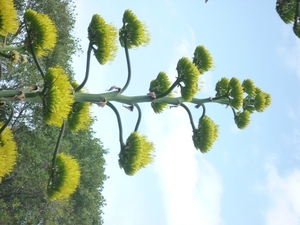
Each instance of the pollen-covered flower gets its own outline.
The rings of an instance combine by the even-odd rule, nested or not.
[[[16,162],[17,153],[15,140],[14,142],[13,137],[13,135],[11,131],[7,126],[2,133],[0,135],[0,182],[1,184],[1,180],[4,175],[10,173],[13,169],[14,165]],[[0,128],[4,125],[1,121],[0,123]]]
[[[242,112],[237,112],[234,119],[236,124],[239,129],[244,129],[249,124],[250,120],[250,112],[247,110],[246,110]]]
[[[75,159],[70,156],[63,153],[61,153],[57,155],[54,176],[51,183],[48,188],[47,193],[49,199],[51,200],[55,200],[67,198],[75,191],[79,183],[80,177],[80,170],[79,165],[76,159]]]
[[[11,63],[15,64],[18,63],[20,56],[18,51],[14,50],[12,50],[9,54]]]
[[[54,125],[60,127],[64,119],[67,119],[72,105],[74,101],[72,91],[69,89],[72,88],[67,75],[63,69],[59,67],[53,67],[48,69],[45,75],[45,89],[46,89],[44,97],[44,119],[47,124]]]
[[[124,11],[123,18],[123,26],[120,30],[119,34],[119,38],[121,46],[124,47],[125,45],[124,39],[126,39],[128,49],[135,47],[142,46],[146,46],[150,41],[150,35],[145,24],[141,22],[131,10],[128,9]]]
[[[223,77],[216,83],[215,90],[217,92],[216,94],[217,98],[218,96],[222,96],[226,94],[228,91],[229,83],[229,79],[225,77]]]
[[[152,142],[147,141],[146,136],[142,135],[141,135],[137,132],[132,132],[128,138],[126,142],[126,145],[122,148],[120,153],[119,156],[119,163],[120,167],[124,169],[124,170],[127,175],[134,175],[139,169],[143,168],[148,164],[152,162],[154,157],[153,153],[152,153],[154,149],[153,144]]]
[[[152,80],[150,84],[149,90],[151,93],[155,93],[155,96],[158,96],[157,95],[165,92],[170,88],[171,84],[171,83],[166,73],[164,72],[159,72],[159,73],[156,78],[157,79]],[[162,103],[158,103],[152,102],[151,105],[155,113],[161,113],[167,105],[168,104]],[[172,93],[171,93],[167,95],[172,97]]]
[[[180,81],[184,83],[184,86],[181,87],[181,92],[182,98],[186,101],[191,101],[198,91],[198,82],[199,72],[197,68],[188,58],[184,57],[183,57],[178,61],[177,66],[177,70]]]
[[[231,88],[229,95],[234,99],[231,99],[230,104],[233,108],[238,109],[242,106],[243,102],[243,95],[244,93],[243,88],[240,82],[237,78],[234,77],[230,80],[229,85],[230,90]]]
[[[14,4],[12,0],[0,0],[0,6],[1,4],[0,11],[0,35],[3,36],[7,36],[9,32],[10,33],[12,34],[16,33],[16,32],[18,28],[18,24],[17,13],[14,7]]]
[[[68,126],[71,131],[74,131],[83,130],[87,129],[91,122],[92,121],[90,109],[91,108],[91,104],[88,102],[74,102],[71,110],[68,117]],[[71,82],[71,84],[74,89],[79,86],[78,85],[78,84],[74,82]],[[78,92],[82,92],[81,90]]]
[[[193,62],[196,66],[200,73],[202,74],[208,71],[212,68],[213,64],[213,60],[211,55],[209,51],[203,46],[197,46],[194,52]]]
[[[107,62],[113,60],[116,54],[117,50],[117,34],[118,36],[117,30],[113,25],[109,24],[107,24],[103,18],[99,15],[98,14],[94,14],[88,28],[88,36],[91,43],[97,47],[98,48],[93,48],[93,49],[95,56],[100,64],[103,65]]]
[[[55,46],[57,37],[57,31],[55,26],[51,20],[47,15],[40,13],[35,12],[34,10],[28,9],[27,9],[24,15],[24,19],[28,28],[28,32],[30,36],[29,38],[27,35],[26,42],[26,48],[32,55],[30,48],[30,44],[32,44],[36,55],[38,57],[47,55],[49,51],[53,50]],[[29,40],[31,40],[31,43],[29,43]]]
[[[254,106],[256,110],[256,111],[261,112],[263,112],[271,103],[271,96],[267,93],[262,91],[258,91],[258,92],[255,97],[254,100]]]
[[[193,140],[195,148],[200,150],[203,154],[204,153],[208,152],[211,148],[215,140],[217,139],[218,135],[218,127],[208,116],[204,116],[199,119],[198,128],[193,131]]]
[[[251,96],[254,96],[256,92],[256,88],[253,81],[250,79],[245,79],[242,84],[244,92],[245,92]]]

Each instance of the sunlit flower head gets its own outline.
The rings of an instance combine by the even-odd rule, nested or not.
[[[227,94],[229,85],[229,79],[225,77],[222,77],[216,84],[215,88],[216,94],[216,96],[222,96],[226,94]]]
[[[31,40],[31,44],[33,45],[33,48],[37,57],[44,56],[45,56],[55,47],[57,36],[57,31],[55,26],[51,20],[47,15],[40,13],[35,12],[34,10],[28,9],[27,9],[24,15],[24,19],[28,28],[28,33],[29,31],[30,39],[27,35],[26,42],[26,48],[31,54],[29,39]]]
[[[63,153],[57,154],[56,163],[54,177],[51,184],[49,186],[47,192],[48,198],[51,200],[55,200],[67,198],[75,191],[79,183],[80,177],[80,170],[79,165],[76,159],[75,159],[70,156]]]
[[[185,101],[191,101],[192,99],[196,94],[199,90],[198,85],[198,79],[200,74],[197,68],[188,58],[184,57],[183,57],[178,61],[177,65],[178,79],[179,77],[180,81],[184,83],[184,85],[181,89],[181,93],[182,97]]]
[[[128,138],[126,142],[126,145],[122,148],[120,153],[119,156],[119,163],[120,167],[124,169],[125,173],[128,175],[134,175],[139,169],[143,168],[147,165],[153,161],[154,155],[153,156],[154,147],[152,142],[147,141],[146,137],[147,136],[141,135],[137,132],[132,132]]]
[[[83,130],[87,129],[91,122],[92,121],[90,109],[91,108],[91,104],[88,102],[74,102],[71,110],[68,117],[68,126],[71,131],[74,131]],[[71,84],[74,89],[79,85],[73,82]]]
[[[246,128],[250,121],[250,112],[247,110],[246,110],[242,112],[237,112],[234,119],[236,124],[239,129],[243,129]]]
[[[93,49],[95,56],[100,64],[103,65],[107,62],[113,60],[116,54],[117,50],[117,34],[118,36],[117,30],[113,25],[109,24],[107,24],[103,18],[99,15],[98,14],[94,14],[88,28],[88,36],[91,43],[97,47],[98,48],[93,48]]]
[[[69,81],[68,76],[62,68],[58,67],[53,67],[48,69],[45,75],[45,88],[46,90],[44,98],[44,119],[47,124],[54,125],[60,127],[62,124],[64,119],[67,119],[72,105],[74,101],[72,90],[72,87]]]
[[[202,74],[208,71],[212,68],[213,64],[213,59],[209,51],[203,46],[197,46],[194,52],[193,62],[196,66],[200,73]]]
[[[119,38],[121,46],[124,48],[125,44],[124,40],[126,40],[128,49],[135,47],[142,46],[146,46],[150,41],[150,35],[145,24],[139,20],[136,16],[131,10],[128,9],[124,11],[123,18],[123,25],[119,32]]]
[[[17,13],[14,7],[14,5],[13,1],[9,0],[0,0],[0,6],[1,4],[0,11],[0,35],[2,36],[6,36],[10,33],[11,34],[17,33],[16,32],[18,28],[18,24]]]
[[[218,127],[208,116],[204,116],[199,119],[198,128],[193,131],[193,140],[195,148],[200,150],[203,154],[209,151],[214,143],[218,136]]]
[[[171,85],[171,83],[166,73],[164,72],[159,72],[158,77],[157,75],[156,79],[152,80],[150,84],[149,91],[155,93],[156,95],[159,94],[166,92],[170,87]],[[161,113],[167,105],[168,104],[162,103],[158,103],[152,102],[151,105],[155,113]],[[171,93],[167,96],[172,96],[172,93]]]
[[[17,152],[16,148],[17,149],[15,141],[13,139],[13,135],[11,131],[7,126],[2,133],[0,135],[0,182],[1,184],[1,180],[4,175],[9,173],[12,171],[14,166],[16,162]],[[1,121],[0,123],[0,128],[4,125]]]

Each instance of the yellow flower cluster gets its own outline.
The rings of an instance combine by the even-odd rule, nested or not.
[[[196,66],[201,74],[208,71],[212,68],[213,64],[213,59],[209,51],[203,46],[197,46],[194,52],[193,62]]]
[[[203,154],[204,153],[208,152],[211,148],[215,140],[217,139],[218,135],[218,126],[214,123],[212,119],[211,120],[208,116],[204,116],[199,119],[199,121],[198,128],[193,131],[193,140],[195,148],[200,150]]]
[[[88,102],[74,102],[71,110],[68,117],[68,126],[71,131],[74,131],[83,130],[87,129],[92,120],[90,110],[91,104]],[[79,85],[73,82],[71,84],[74,89]]]
[[[54,125],[60,127],[64,119],[68,119],[67,118],[71,109],[71,105],[73,104],[74,100],[72,92],[72,87],[68,79],[67,75],[63,69],[59,67],[54,67],[48,69],[45,75],[45,89],[46,89],[44,97],[44,102],[45,106],[44,111],[44,119],[47,124]]]
[[[181,88],[181,92],[182,98],[186,101],[191,101],[198,91],[198,79],[200,74],[197,68],[194,63],[192,63],[187,57],[183,57],[178,61],[177,66],[178,77],[184,84],[183,88],[182,86]]]
[[[80,170],[78,162],[73,158],[70,156],[63,153],[61,153],[57,155],[56,161],[56,165],[54,177],[51,184],[48,188],[47,193],[49,199],[52,200],[56,200],[60,199],[67,198],[75,191],[79,183],[80,177]]]
[[[113,26],[111,24],[107,24],[103,18],[100,15],[96,14],[94,14],[88,28],[88,34],[89,39],[92,44],[97,46],[97,49],[94,49],[94,52],[95,56],[100,64],[103,65],[108,61],[112,61],[114,58],[116,54],[117,50],[117,29]]]
[[[125,173],[128,175],[133,175],[140,169],[145,167],[145,166],[153,161],[154,155],[153,156],[152,152],[154,149],[153,143],[146,140],[146,136],[142,135],[141,135],[137,132],[132,132],[128,138],[126,142],[126,145],[122,148],[120,153],[119,156],[119,163],[120,167],[124,169]]]
[[[4,131],[0,134],[0,182],[1,184],[1,180],[4,175],[11,172],[16,161],[17,154],[16,145],[15,141],[13,139],[13,135],[11,131],[7,126]],[[0,127],[2,127],[4,123],[0,123]]]
[[[146,46],[150,41],[150,35],[145,24],[141,22],[131,10],[128,9],[124,11],[123,18],[123,26],[120,30],[119,35],[120,35],[119,39],[122,47],[126,46],[124,41],[126,40],[128,49],[135,47],[142,46]]]
[[[51,50],[55,47],[57,36],[57,31],[55,26],[51,20],[47,15],[40,13],[35,12],[34,10],[28,9],[27,9],[24,15],[24,19],[28,28],[28,33],[29,31],[30,39],[27,35],[26,42],[26,49],[30,52],[30,44],[32,44],[34,50],[37,57],[44,56],[46,56],[50,50]],[[31,41],[31,43],[29,43],[29,38]]]
[[[9,32],[10,33],[12,34],[16,33],[16,32],[18,28],[18,22],[17,15],[16,11],[14,7],[13,1],[9,0],[0,0],[0,35],[3,36],[7,36]]]

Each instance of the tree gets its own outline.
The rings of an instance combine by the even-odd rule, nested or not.
[[[60,159],[58,153],[65,130],[76,131],[84,129],[91,120],[88,114],[88,109],[91,103],[96,104],[101,107],[107,106],[111,108],[116,115],[119,127],[119,139],[120,145],[119,164],[127,175],[133,175],[140,169],[146,166],[154,160],[153,144],[147,140],[146,136],[140,133],[139,129],[142,113],[139,103],[149,102],[155,113],[161,113],[167,106],[174,107],[180,106],[185,109],[189,117],[193,133],[192,140],[196,149],[204,153],[208,152],[212,147],[214,142],[218,136],[218,127],[206,113],[205,107],[209,103],[217,103],[231,108],[238,128],[243,129],[250,123],[250,115],[256,111],[263,112],[271,103],[271,96],[254,85],[253,81],[249,79],[240,82],[238,78],[234,77],[230,79],[223,77],[216,83],[215,96],[203,99],[195,98],[199,90],[198,83],[202,74],[210,70],[214,64],[209,52],[205,47],[200,45],[196,47],[192,59],[185,57],[179,59],[176,68],[178,75],[174,83],[171,83],[165,72],[159,72],[157,76],[150,84],[148,95],[127,96],[124,94],[130,84],[131,78],[131,64],[128,50],[141,46],[146,46],[150,40],[149,33],[145,24],[141,22],[131,10],[125,10],[123,17],[123,25],[118,32],[112,24],[108,24],[99,14],[93,15],[88,31],[89,44],[87,54],[86,72],[84,80],[79,84],[69,79],[62,66],[49,67],[45,72],[39,65],[39,57],[49,53],[45,49],[51,50],[55,41],[55,26],[47,16],[39,14],[32,10],[26,10],[24,17],[27,32],[23,44],[19,46],[9,46],[4,44],[1,50],[4,56],[13,61],[18,53],[11,51],[26,51],[32,56],[42,78],[41,90],[35,87],[18,90],[12,90],[0,91],[0,97],[3,102],[9,104],[20,100],[42,105],[43,115],[43,120],[46,124],[60,127],[60,134],[53,155],[48,186],[48,197],[52,198],[52,192],[56,191],[58,196],[67,197],[72,192],[64,187],[69,187],[68,180],[60,174],[70,174],[67,163]],[[112,86],[106,93],[92,94],[81,92],[89,77],[90,60],[92,51],[101,66],[113,59],[117,51],[117,37],[125,52],[128,72],[125,84],[121,87]],[[129,110],[137,109],[138,116],[135,128],[125,142],[123,138],[121,117],[113,102],[125,104]],[[202,115],[195,126],[193,117],[186,104],[192,104],[202,109]],[[181,95],[175,98],[173,92],[178,87]],[[75,185],[71,185],[73,190]],[[43,24],[47,24],[46,28]]]
[[[299,37],[300,37],[300,16],[299,12],[300,2],[299,0],[277,0],[276,5],[276,10],[281,19],[287,24],[293,23],[293,30],[296,36]]]

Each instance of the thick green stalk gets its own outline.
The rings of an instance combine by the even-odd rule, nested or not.
[[[92,48],[93,50],[93,45],[91,41],[89,44],[89,45],[87,53],[86,69],[85,77],[82,83],[76,88],[75,87],[75,92],[77,92],[83,88],[87,81],[89,76],[90,63],[90,59]]]
[[[127,38],[124,38],[124,46],[126,58],[127,63],[128,73],[127,80],[123,88],[121,89],[120,94],[124,92],[127,88],[128,87],[131,80],[131,67],[129,53],[127,41]]]
[[[22,51],[20,52],[24,51],[24,46],[16,46],[2,45],[4,46],[0,45],[0,51],[13,51],[11,50]]]

